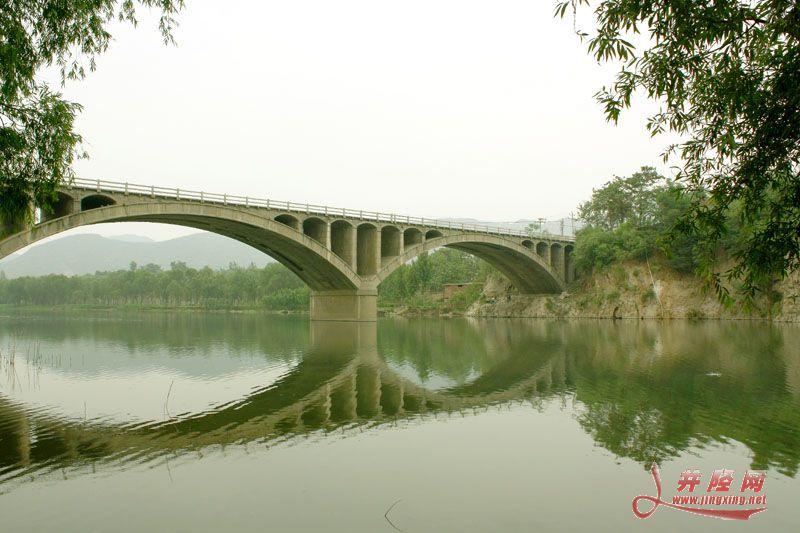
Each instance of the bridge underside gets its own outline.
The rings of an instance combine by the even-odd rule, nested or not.
[[[321,261],[317,253],[305,246],[298,246],[294,240],[274,233],[266,234],[261,228],[245,225],[237,221],[197,216],[175,215],[164,215],[132,217],[119,220],[134,222],[154,222],[185,226],[208,231],[229,237],[249,245],[263,252],[289,268],[311,288],[309,306],[309,314],[313,320],[336,321],[377,321],[377,290],[363,290],[354,284],[337,269],[331,267],[327,261]]]
[[[562,284],[540,264],[534,261],[527,255],[496,244],[471,242],[446,245],[449,247],[469,253],[484,260],[506,276],[522,294],[559,293],[563,290]]]
[[[139,217],[128,217],[117,220],[127,222],[151,222],[185,226],[203,230],[229,237],[255,248],[268,255],[289,268],[314,291],[347,290],[355,290],[358,286],[340,271],[325,260],[320,260],[319,253],[310,247],[300,245],[293,239],[274,232],[265,232],[263,227],[259,227],[233,220],[200,216],[174,215],[147,215]]]
[[[325,213],[305,213],[267,208],[113,193],[97,190],[77,190],[65,188],[59,192],[59,200],[50,214],[43,213],[41,222],[29,228],[13,228],[13,234],[0,238],[0,258],[40,240],[77,227],[108,222],[148,222],[174,224],[213,232],[245,243],[271,256],[295,273],[311,290],[310,313],[312,320],[349,321],[374,321],[377,317],[377,292],[379,284],[398,268],[422,254],[443,246],[465,251],[486,261],[507,277],[522,294],[559,293],[573,276],[570,242],[546,237],[534,240],[525,237],[471,230],[364,219],[356,216],[329,216]]]

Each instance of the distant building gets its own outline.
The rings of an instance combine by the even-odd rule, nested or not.
[[[480,283],[471,282],[473,283],[447,284],[443,284],[443,301],[448,301],[451,297],[460,292],[461,292],[471,285],[480,285]]]

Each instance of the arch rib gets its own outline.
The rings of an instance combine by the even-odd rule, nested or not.
[[[151,222],[173,224],[205,230],[229,237],[249,245],[273,257],[294,272],[314,291],[355,290],[360,288],[360,279],[347,263],[318,242],[296,230],[269,218],[236,208],[187,202],[159,202],[107,206],[76,213],[42,223],[0,241],[0,258],[43,239],[77,227],[110,222]]]
[[[402,254],[385,265],[374,279],[376,286],[402,265],[423,253],[443,246],[461,250],[483,259],[504,274],[520,292],[528,294],[547,293],[560,293],[565,287],[563,278],[539,256],[532,250],[511,239],[491,235],[466,233],[435,238],[409,248]]]

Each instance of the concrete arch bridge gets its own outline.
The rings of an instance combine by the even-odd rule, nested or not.
[[[396,269],[426,251],[444,246],[468,252],[488,262],[506,276],[522,294],[560,293],[575,276],[572,258],[574,239],[564,236],[532,235],[515,230],[356,210],[182,190],[104,181],[76,180],[60,187],[51,213],[38,210],[37,223],[30,227],[4,227],[0,244],[0,258],[40,240],[77,227],[108,222],[150,222],[174,224],[205,230],[236,239],[268,254],[297,274],[311,289],[310,314],[316,320],[373,321],[377,316],[377,286]]]

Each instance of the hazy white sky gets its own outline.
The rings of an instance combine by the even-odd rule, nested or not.
[[[553,18],[554,0],[449,1],[441,0],[390,2],[379,0],[220,1],[188,0],[176,33],[177,47],[162,45],[154,18],[142,13],[139,29],[115,26],[115,40],[86,80],[66,86],[64,95],[85,105],[77,126],[86,139],[91,159],[76,164],[79,176],[426,216],[505,220],[564,217],[614,174],[625,175],[648,163],[668,172],[658,157],[667,140],[650,138],[644,127],[645,117],[655,106],[646,102],[625,115],[618,126],[607,123],[592,94],[613,78],[614,68],[596,64],[573,32],[572,21]],[[111,233],[142,232],[137,226],[118,225]]]

